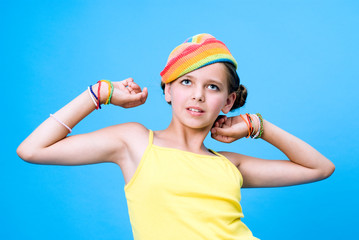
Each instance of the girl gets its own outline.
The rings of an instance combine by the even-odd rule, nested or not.
[[[148,93],[146,88],[141,89],[131,78],[118,82],[101,80],[46,120],[18,147],[17,154],[26,161],[39,164],[78,165],[105,162],[112,162],[120,165],[125,181],[125,190],[134,239],[256,239],[241,220],[243,216],[239,202],[241,198],[240,187],[277,187],[314,182],[328,177],[334,172],[334,165],[322,155],[306,143],[263,119],[260,114],[248,114],[231,117],[222,116],[218,117],[221,111],[225,114],[244,105],[247,94],[245,87],[240,84],[236,71],[237,63],[225,45],[209,34],[199,34],[187,40],[173,50],[164,69],[161,73],[162,83],[166,101],[172,106],[172,119],[168,127],[160,131],[152,131],[138,123],[127,123],[109,127],[87,134],[67,136],[74,126],[102,104],[112,104],[126,108],[135,107],[145,103]],[[245,137],[261,138],[281,150],[290,160],[266,160],[231,152],[217,152],[207,149],[203,142],[210,130],[213,139],[223,142],[229,143]]]

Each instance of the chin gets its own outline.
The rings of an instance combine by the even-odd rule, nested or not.
[[[204,123],[203,121],[199,122],[200,121],[187,121],[183,122],[183,125],[189,128],[200,130],[203,130],[208,129],[209,132],[211,126],[212,126],[213,123],[209,123],[209,122]]]

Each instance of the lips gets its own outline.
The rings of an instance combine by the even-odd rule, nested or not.
[[[204,112],[201,108],[197,107],[189,107],[185,109],[189,110],[188,111],[194,114],[197,114],[204,113]]]
[[[188,108],[188,110],[196,112],[204,112],[200,110],[199,109],[189,108]]]

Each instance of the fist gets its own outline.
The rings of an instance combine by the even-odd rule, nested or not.
[[[221,142],[230,143],[239,139],[247,136],[248,134],[248,128],[246,122],[239,116],[230,117],[224,116],[223,115],[218,117],[213,126],[211,130],[211,137]]]
[[[132,78],[129,78],[119,82],[112,82],[114,87],[113,95],[112,96],[111,100],[111,104],[123,107],[124,108],[130,108],[138,106],[144,104],[146,100],[148,95],[148,91],[146,87],[142,89],[141,88]]]

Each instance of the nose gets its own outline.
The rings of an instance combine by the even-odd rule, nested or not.
[[[196,101],[203,102],[205,101],[205,93],[202,87],[197,87],[195,88],[194,89],[192,95],[192,99]]]

